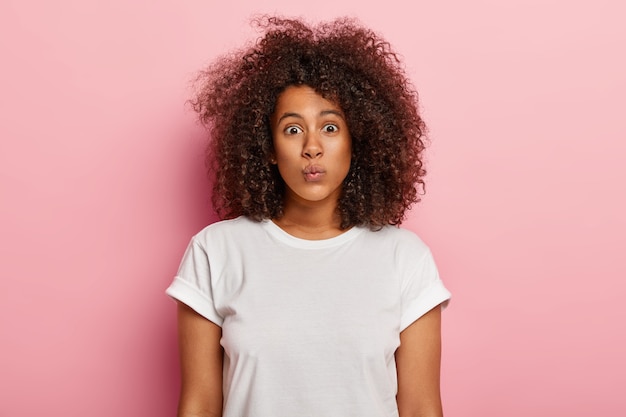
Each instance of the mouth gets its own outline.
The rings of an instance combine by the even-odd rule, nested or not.
[[[313,166],[308,166],[303,170],[303,174],[306,181],[317,181],[321,179],[324,175],[325,174],[325,170],[321,167],[320,166],[312,165]]]

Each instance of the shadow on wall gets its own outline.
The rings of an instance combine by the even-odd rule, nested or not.
[[[176,303],[165,294],[165,290],[172,281],[190,238],[206,226],[220,220],[211,203],[212,183],[207,171],[205,160],[205,151],[209,138],[206,128],[191,120],[188,125],[184,126],[173,141],[176,145],[175,159],[169,166],[174,167],[179,171],[173,173],[174,183],[170,185],[176,202],[172,212],[171,226],[173,229],[166,236],[177,236],[178,240],[168,242],[167,264],[157,291],[159,299],[155,306],[154,315],[162,318],[153,322],[150,329],[152,341],[157,344],[155,365],[158,369],[154,376],[158,381],[160,400],[163,416],[175,415],[180,387],[180,372],[177,342],[176,319]]]

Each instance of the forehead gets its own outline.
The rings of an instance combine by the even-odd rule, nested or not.
[[[283,112],[288,111],[293,111],[297,109],[326,110],[337,110],[341,111],[340,107],[336,102],[326,99],[309,86],[303,85],[299,85],[297,86],[288,86],[277,98],[274,115],[278,115]]]

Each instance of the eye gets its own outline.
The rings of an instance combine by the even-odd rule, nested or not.
[[[296,126],[288,126],[284,131],[285,134],[288,135],[295,135],[302,132],[302,129]]]
[[[338,129],[337,125],[333,124],[328,124],[324,126],[322,130],[327,133],[335,133],[339,130]]]

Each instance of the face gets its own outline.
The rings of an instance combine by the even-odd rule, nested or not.
[[[308,86],[289,86],[277,99],[275,113],[270,117],[274,148],[274,160],[286,185],[286,204],[293,202],[312,204],[326,203],[335,205],[341,193],[341,186],[350,168],[351,156],[351,139],[343,112],[338,105],[325,99]]]

